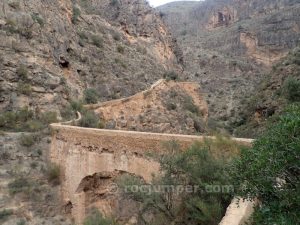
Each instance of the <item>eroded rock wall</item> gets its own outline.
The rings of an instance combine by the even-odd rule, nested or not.
[[[8,111],[27,106],[32,109],[49,110],[58,111],[63,108],[74,98],[81,98],[85,89],[94,87],[102,101],[131,95],[144,89],[162,76],[168,70],[180,70],[180,49],[157,13],[143,0],[128,1],[120,0],[115,4],[108,0],[102,1],[89,1],[53,0],[49,1],[35,0],[22,1],[16,0],[1,1],[0,6],[0,111]]]

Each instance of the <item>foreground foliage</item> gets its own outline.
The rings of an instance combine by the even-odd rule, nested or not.
[[[100,212],[96,209],[92,209],[88,216],[85,219],[83,224],[86,225],[117,225],[117,224],[114,220],[110,219],[105,219]]]
[[[285,225],[300,224],[300,219],[299,215],[300,209],[300,105],[294,105],[289,107],[276,124],[270,127],[254,144],[253,148],[242,151],[241,158],[235,161],[232,171],[233,179],[238,188],[242,183],[242,188],[236,193],[246,199],[253,199],[257,197],[261,202],[261,206],[258,207],[253,217],[255,224],[263,225],[276,224]]]
[[[224,138],[218,138],[215,141],[207,140],[203,143],[196,143],[186,151],[182,151],[177,143],[173,141],[165,144],[168,153],[158,157],[161,164],[162,175],[153,179],[152,185],[147,185],[149,190],[156,190],[161,187],[159,191],[139,192],[125,192],[126,195],[141,203],[143,209],[140,211],[139,220],[144,224],[181,224],[214,225],[219,223],[232,197],[232,190],[228,182],[229,177],[227,171],[231,156],[236,154],[237,148],[232,142]],[[117,182],[122,188],[135,185],[142,186],[144,182],[138,178],[127,175]],[[224,144],[226,154],[218,154],[224,150],[218,147],[222,141]],[[152,220],[147,219],[147,212],[154,215]],[[185,191],[179,191],[178,187],[183,187]]]
[[[50,111],[41,113],[42,112],[35,112],[31,110],[27,107],[26,107],[19,109],[20,110],[4,112],[0,114],[0,129],[2,129],[8,131],[17,131],[15,132],[23,131],[34,132],[39,131],[45,128],[51,123],[57,122],[57,116],[56,112],[54,112]]]

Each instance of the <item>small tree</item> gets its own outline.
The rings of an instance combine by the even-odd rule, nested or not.
[[[18,82],[17,91],[19,94],[23,94],[29,96],[32,94],[32,88],[30,84],[22,82]]]
[[[267,224],[285,224],[290,225],[295,224],[299,224],[300,200],[300,178],[300,110],[300,105],[294,105],[289,107],[287,111],[282,115],[277,123],[269,128],[259,139],[255,141],[252,149],[245,149],[242,153],[240,158],[235,161],[232,171],[233,181],[236,185],[237,195],[241,196],[246,199],[253,199],[257,197],[261,202],[261,207],[257,209],[254,215],[254,224]]]
[[[54,185],[59,185],[60,183],[60,167],[58,165],[54,164],[50,164],[47,169],[46,174],[48,181]]]
[[[72,23],[75,24],[78,22],[78,19],[81,14],[81,13],[80,9],[74,6],[73,9]]]
[[[83,111],[82,119],[81,120],[79,124],[81,127],[98,128],[104,128],[105,125],[93,111]]]
[[[17,68],[16,73],[20,79],[24,81],[25,80],[28,78],[28,70],[26,66],[25,65],[21,65]]]
[[[92,44],[98,47],[99,48],[103,47],[103,38],[97,35],[93,35],[91,36]]]
[[[117,6],[119,4],[119,0],[111,0],[110,3],[112,6]]]
[[[297,78],[290,77],[286,79],[283,86],[283,93],[284,95],[289,101],[294,102],[300,102],[300,80],[295,79]]]
[[[86,225],[117,225],[117,224],[114,220],[110,219],[108,219],[104,218],[100,212],[97,209],[93,208],[89,214],[85,219],[83,224]]]
[[[175,71],[170,71],[166,72],[163,76],[166,80],[174,80],[174,81],[178,80],[179,76],[178,75]]]
[[[44,27],[45,22],[44,21],[42,17],[38,14],[37,13],[33,13],[32,15],[31,13],[31,16],[33,20],[34,21],[38,23],[41,27]]]
[[[8,185],[9,191],[11,195],[14,195],[21,192],[27,192],[30,188],[32,184],[31,183],[28,178],[22,176],[15,179],[11,182]]]
[[[29,147],[33,146],[35,144],[36,140],[35,136],[32,134],[26,135],[22,134],[22,136],[20,138],[20,143],[22,146]]]
[[[87,89],[84,92],[84,99],[87,104],[94,104],[98,102],[98,94],[96,90],[91,88]]]
[[[122,54],[125,52],[125,47],[121,45],[118,45],[117,47],[117,51]]]

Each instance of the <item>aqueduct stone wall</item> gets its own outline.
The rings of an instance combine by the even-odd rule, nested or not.
[[[52,124],[52,142],[50,154],[51,161],[59,165],[61,169],[62,182],[61,189],[62,197],[64,204],[71,204],[72,208],[72,214],[77,224],[82,223],[86,213],[86,208],[85,193],[77,191],[82,180],[97,173],[104,172],[123,171],[143,177],[146,181],[150,181],[153,174],[159,173],[159,164],[142,156],[147,152],[159,152],[163,151],[162,143],[167,141],[176,140],[183,149],[189,147],[194,141],[203,141],[205,137],[201,136],[181,135],[137,132],[113,130],[106,130],[86,128],[57,124]],[[247,139],[234,139],[241,144],[250,145],[253,140]],[[237,208],[240,212],[244,214],[245,206],[248,210],[250,203],[246,203]],[[230,223],[223,222],[222,225],[239,225],[241,221],[232,222],[232,219]],[[234,213],[239,213],[235,210]]]

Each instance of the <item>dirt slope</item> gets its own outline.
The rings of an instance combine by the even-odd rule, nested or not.
[[[106,123],[106,128],[115,129],[146,131],[164,133],[180,133],[191,134],[197,132],[204,132],[206,129],[206,124],[208,117],[208,111],[207,104],[201,94],[201,89],[197,83],[187,82],[179,82],[160,80],[149,89],[127,98],[120,99],[89,106],[88,107],[95,110]]]

